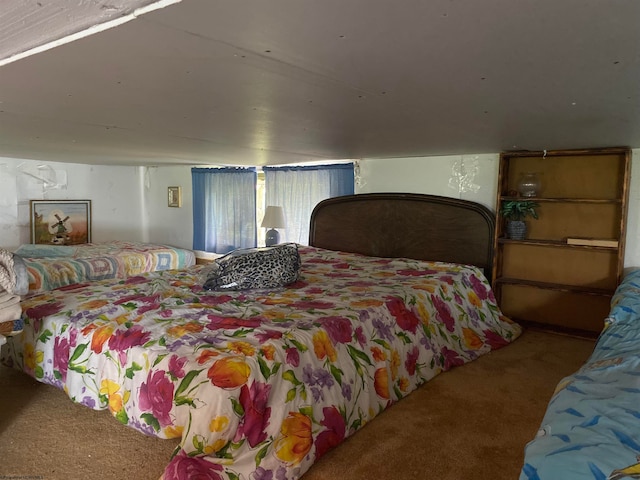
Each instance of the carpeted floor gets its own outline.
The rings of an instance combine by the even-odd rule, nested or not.
[[[324,457],[304,476],[303,480],[373,479],[386,480],[461,480],[514,480],[518,478],[524,447],[537,430],[548,401],[558,381],[575,370],[587,359],[593,348],[593,341],[529,330],[513,344],[466,365],[440,375],[389,409]],[[13,478],[51,480],[158,480],[177,442],[148,437],[121,425],[106,412],[97,412],[72,403],[62,391],[36,382],[22,373],[0,366],[0,478]]]

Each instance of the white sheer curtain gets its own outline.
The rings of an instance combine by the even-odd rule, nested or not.
[[[255,168],[192,168],[193,199],[193,222],[194,230],[193,249],[223,254],[237,248],[248,248],[257,246],[256,197],[256,186],[257,174]]]
[[[333,197],[354,194],[354,167],[353,163],[315,166],[278,167],[263,167],[265,178],[266,206],[283,206],[287,226],[280,233],[280,242],[295,242],[304,245],[308,245],[310,218],[314,207],[322,200]]]

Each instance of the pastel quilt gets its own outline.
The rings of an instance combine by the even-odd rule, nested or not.
[[[549,403],[538,434],[526,447],[524,464],[519,480],[616,480],[640,478],[640,271],[634,271],[625,277],[613,297],[611,310],[591,357],[577,372],[560,381]]]
[[[117,420],[144,433],[164,438],[181,437],[180,445],[164,471],[164,480],[210,479],[279,480],[299,478],[314,462],[385,409],[434,376],[508,344],[520,335],[520,327],[502,316],[489,286],[479,268],[402,259],[379,259],[300,246],[302,265],[299,281],[282,289],[218,292],[202,290],[207,267],[197,266],[185,270],[159,271],[125,279],[69,286],[28,298],[23,304],[25,329],[5,346],[4,360],[41,381],[64,389],[71,399],[94,409],[109,409]]]
[[[125,277],[153,271],[185,268],[195,264],[195,256],[194,251],[167,246],[136,242],[114,241],[110,242],[69,246],[23,245],[15,252],[22,257],[27,267],[30,294],[51,290],[59,287],[83,282]]]

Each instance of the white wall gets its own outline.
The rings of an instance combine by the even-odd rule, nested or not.
[[[148,241],[190,249],[193,245],[193,224],[191,167],[183,166],[170,167],[152,167],[147,169],[148,175],[148,181],[145,187],[145,191],[147,223],[147,233]],[[182,200],[182,208],[168,207],[168,186],[181,186]]]
[[[7,158],[0,158],[0,247],[12,250],[24,243],[30,243],[30,223],[29,200],[92,200],[92,241],[98,242],[114,240],[144,241],[171,245],[191,249],[193,233],[192,223],[191,167],[147,167],[83,165]],[[168,186],[180,186],[182,190],[182,208],[168,208]],[[46,188],[42,178],[54,179],[62,185],[52,188]]]
[[[120,240],[146,241],[172,245],[184,248],[192,248],[192,207],[191,166],[134,167],[114,166],[95,166],[0,158],[0,247],[12,249],[29,241],[29,199],[92,199],[93,215],[93,241]],[[360,162],[360,173],[355,193],[392,192],[428,193],[476,201],[495,211],[499,154],[482,154],[477,155],[379,159],[365,159]],[[625,267],[640,267],[640,150],[633,150],[628,216]],[[453,167],[460,164],[461,159],[467,167],[477,163],[478,171],[472,182],[480,186],[477,191],[463,191],[449,187]],[[42,183],[19,170],[23,168],[35,173],[42,164],[66,175],[66,189],[43,190]],[[180,186],[182,190],[182,208],[168,208],[167,190],[168,186]]]
[[[464,199],[474,201],[495,210],[499,157],[498,153],[477,155],[398,158],[390,159],[366,159],[359,162],[360,168],[360,180],[356,179],[356,193],[389,192],[424,193]],[[477,186],[477,191],[450,187],[449,182],[454,176],[452,172],[454,167],[462,162],[468,172],[475,164],[477,171],[471,182]],[[454,186],[459,184],[454,181]]]
[[[30,241],[30,223],[29,200],[41,200],[45,199],[58,200],[92,200],[92,241],[102,241],[115,239],[144,240],[140,227],[142,214],[139,198],[139,167],[96,166],[60,163],[52,163],[6,158],[0,158],[0,246],[11,249]],[[46,188],[42,180],[34,177],[53,179],[62,185],[58,188]]]

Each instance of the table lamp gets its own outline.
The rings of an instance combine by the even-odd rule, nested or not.
[[[276,229],[285,227],[285,221],[283,207],[279,206],[267,206],[265,212],[261,225],[262,228],[270,228],[266,233],[266,246],[272,246],[279,243],[279,233]]]

